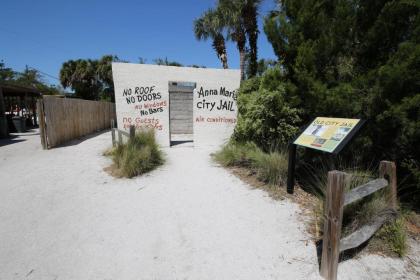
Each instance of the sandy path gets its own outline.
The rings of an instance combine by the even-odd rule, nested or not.
[[[297,205],[286,201],[273,201],[263,191],[250,189],[247,185],[211,161],[208,150],[181,147],[165,149],[167,164],[146,176],[134,179],[114,179],[102,170],[111,162],[100,154],[110,143],[110,133],[105,133],[76,144],[45,151],[41,150],[38,135],[21,137],[25,141],[0,147],[0,279],[319,279],[315,248],[304,230],[304,225],[298,221],[299,209]],[[348,275],[340,269],[342,276]]]
[[[40,148],[38,136],[26,137],[26,141],[0,147],[0,238],[0,279],[23,279],[27,274],[29,279],[306,279],[317,271],[314,247],[304,241],[309,238],[303,233],[303,226],[297,220],[298,206],[287,202],[273,202],[264,192],[250,189],[239,180],[211,162],[208,151],[186,147],[166,149],[167,164],[149,175],[144,177],[131,180],[110,178],[102,169],[110,163],[100,154],[110,143],[110,134],[106,133],[74,145],[45,151]]]

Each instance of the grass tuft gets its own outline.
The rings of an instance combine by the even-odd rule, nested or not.
[[[221,149],[221,150],[214,154],[214,159],[218,162],[224,166],[232,166],[251,167],[252,163],[252,159],[255,153],[259,150],[257,146],[250,142],[244,143],[230,142]]]
[[[261,181],[269,184],[276,185],[284,183],[287,175],[287,153],[275,151],[268,153],[266,153],[259,148],[252,142],[241,143],[232,141],[226,145],[213,156],[215,160],[224,166],[230,166],[247,167],[257,174],[257,178]]]
[[[113,159],[115,167],[114,173],[118,176],[131,178],[135,176],[143,174],[152,170],[164,163],[163,155],[159,148],[159,147],[155,140],[154,131],[150,130],[138,132],[133,139],[128,140],[128,142],[117,146],[104,152],[104,155],[109,156]]]
[[[382,241],[380,243],[382,247],[380,248],[382,252],[388,250],[400,257],[406,256],[407,251],[407,234],[404,217],[399,217],[399,218],[386,224],[375,234],[375,238]],[[377,244],[380,242],[374,242]]]
[[[254,167],[257,171],[257,175],[258,179],[264,182],[274,185],[278,185],[286,183],[288,165],[287,154],[283,152],[275,152],[265,153],[259,150],[259,152],[254,154],[253,163]]]

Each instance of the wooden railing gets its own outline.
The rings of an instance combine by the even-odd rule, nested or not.
[[[113,118],[111,121],[112,144],[114,148],[117,144],[117,141],[119,145],[123,144],[123,136],[127,137],[129,139],[133,138],[135,135],[135,127],[134,125],[130,126],[129,131],[129,133],[123,130],[119,130],[119,129],[115,127],[115,122]],[[117,133],[118,138],[117,140],[116,135]]]
[[[397,206],[397,187],[396,168],[395,163],[387,161],[381,161],[379,168],[379,178],[357,187],[346,193],[345,190],[350,180],[350,176],[344,172],[338,171],[330,171],[328,174],[328,181],[324,211],[324,228],[323,243],[320,274],[326,279],[331,280],[337,279],[337,274],[339,254],[348,249],[356,248],[365,242],[386,222],[396,216]],[[341,232],[343,213],[344,207],[369,195],[388,186],[390,188],[388,202],[389,207],[376,216],[374,220],[347,236],[341,239]]]

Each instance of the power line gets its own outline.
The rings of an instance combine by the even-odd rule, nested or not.
[[[40,73],[44,75],[54,79],[58,81],[60,81],[60,79],[50,74],[44,72],[40,70],[30,66],[27,67],[30,69],[32,69],[39,72]]]

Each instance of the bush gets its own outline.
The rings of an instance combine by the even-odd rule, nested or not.
[[[285,184],[287,176],[288,160],[286,152],[275,152],[265,153],[260,150],[260,152],[254,154],[254,166],[257,171],[257,175],[258,179],[264,182],[274,185]]]
[[[133,139],[131,139],[126,143],[118,146],[112,150],[105,153],[111,156],[115,165],[117,175],[130,178],[151,171],[164,162],[163,156],[155,140],[154,131],[150,130],[146,131],[141,131],[137,133]]]
[[[285,101],[285,92],[284,85],[278,80],[272,81],[268,78],[273,77],[279,78],[282,75],[279,69],[274,68],[269,70],[260,78],[255,78],[245,83],[240,89],[237,102],[238,106],[238,120],[233,137],[234,140],[241,142],[251,141],[255,143],[266,151],[269,151],[287,145],[291,138],[297,133],[300,120],[299,114],[299,110],[291,108]]]
[[[233,141],[226,144],[228,145],[223,146],[221,150],[214,154],[215,160],[224,166],[231,166],[252,167],[252,159],[254,156],[253,154],[257,152],[258,148],[254,143],[250,142],[242,143],[238,143]]]
[[[250,142],[243,143],[232,141],[226,145],[218,152],[214,156],[215,160],[225,166],[236,166],[249,168],[256,173],[259,180],[269,184],[276,185],[285,183],[287,172],[287,153],[275,151],[267,153],[258,148],[254,143]]]

